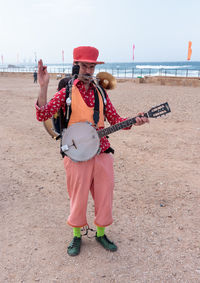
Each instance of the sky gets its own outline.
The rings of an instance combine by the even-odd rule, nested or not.
[[[107,62],[133,62],[133,44],[135,44],[134,61],[139,62],[187,61],[187,54],[188,42],[192,40],[192,61],[200,61],[200,25],[199,21],[200,7],[200,0],[104,0],[0,0],[0,55],[3,59],[4,63],[12,63],[14,64],[42,59],[46,63],[62,63],[62,50],[64,50],[64,63],[71,63],[73,59],[73,48],[80,46],[93,46],[99,49],[99,60]]]

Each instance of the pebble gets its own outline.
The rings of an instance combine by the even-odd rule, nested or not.
[[[44,189],[44,187],[42,186],[37,189],[40,190]]]
[[[166,205],[167,204],[161,203],[160,202],[160,207],[165,207]]]

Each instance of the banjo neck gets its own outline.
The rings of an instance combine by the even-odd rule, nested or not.
[[[109,127],[102,129],[97,132],[99,137],[100,138],[101,138],[112,133],[124,128],[128,127],[136,123],[136,118],[138,117],[134,117],[121,122]],[[148,118],[157,118],[167,114],[171,112],[171,110],[167,102],[164,103],[159,105],[151,108],[148,112],[143,115],[144,116]]]
[[[116,124],[100,130],[97,132],[100,139],[103,137],[108,135],[117,131],[128,127],[136,123],[136,117],[132,118],[131,118]],[[148,114],[146,113],[143,115],[146,117],[148,117]]]

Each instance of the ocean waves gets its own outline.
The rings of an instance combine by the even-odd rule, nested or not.
[[[192,77],[200,77],[200,62],[186,61],[181,62],[124,62],[108,63],[101,65],[97,65],[95,71],[95,76],[98,72],[102,72],[102,71],[110,73],[117,78],[134,78],[148,76],[169,76]],[[71,74],[72,64],[68,63],[64,63],[60,64],[47,64],[47,69],[49,73],[67,74]],[[0,66],[0,72],[33,72],[37,69],[37,65],[30,64],[25,66]]]

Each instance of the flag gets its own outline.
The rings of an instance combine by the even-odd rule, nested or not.
[[[188,46],[188,55],[187,60],[190,60],[191,59],[192,49],[191,50],[192,43],[193,42],[189,41]]]
[[[64,63],[64,50],[62,50],[62,60]]]
[[[2,66],[4,62],[3,61],[3,55],[1,55],[1,56]]]
[[[135,44],[133,44],[133,59],[134,61],[134,56]]]

